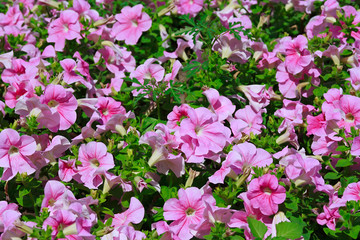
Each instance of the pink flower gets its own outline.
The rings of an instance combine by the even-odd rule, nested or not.
[[[209,110],[203,107],[195,109],[189,108],[188,112],[189,118],[183,119],[180,125],[179,133],[180,137],[183,142],[181,149],[184,152],[188,159],[188,162],[202,162],[207,154],[219,153],[225,147],[229,140],[231,134],[230,130],[221,123],[217,121],[217,116]]]
[[[83,181],[86,187],[92,189],[96,189],[103,181],[100,175],[105,175],[106,171],[114,167],[114,162],[112,154],[107,152],[107,148],[105,144],[101,142],[90,142],[87,144],[83,144],[80,146],[78,160],[83,164],[78,167],[79,173],[81,177],[81,181]]]
[[[262,124],[263,121],[262,114],[264,110],[255,111],[251,106],[247,105],[244,109],[239,109],[235,114],[235,118],[230,121],[230,123],[231,129],[234,134],[235,138],[241,139],[239,138],[241,138],[243,134],[250,135],[250,133],[257,135],[261,133],[261,129],[266,127]]]
[[[177,12],[180,14],[184,15],[185,14],[190,14],[190,18],[191,17],[197,16],[195,15],[202,10],[204,2],[204,0],[178,0],[174,2],[177,8]]]
[[[226,119],[234,113],[235,109],[235,107],[229,99],[223,96],[220,96],[218,91],[215,89],[211,88],[207,90],[202,93],[207,97],[207,98],[210,104],[212,111],[216,113],[219,121],[222,121]]]
[[[40,98],[41,103],[46,104],[50,107],[52,113],[56,113],[59,114],[60,120],[60,125],[59,130],[65,130],[71,127],[75,123],[76,119],[76,111],[78,103],[76,99],[70,90],[66,90],[63,86],[50,84],[45,89],[44,94]]]
[[[267,215],[271,215],[275,214],[278,210],[278,205],[284,202],[286,198],[286,191],[284,187],[278,184],[278,180],[275,175],[267,174],[262,176],[258,178],[252,180],[248,186],[247,196],[250,201],[252,207],[260,210],[262,214]]]
[[[350,78],[345,79],[349,81],[350,81],[352,86],[356,91],[360,90],[360,67],[355,67],[357,68],[353,68],[349,69],[350,74]]]
[[[117,21],[114,25],[112,31],[112,35],[118,40],[125,40],[125,43],[129,45],[135,45],[138,41],[142,34],[144,32],[150,29],[152,23],[151,19],[148,14],[142,12],[143,5],[139,4],[133,7],[126,6],[122,9],[120,14],[116,14],[115,17]]]
[[[36,167],[28,157],[34,153],[36,149],[36,144],[34,138],[26,135],[20,136],[18,132],[12,129],[4,129],[0,134],[0,167],[4,167],[4,172],[2,176],[1,180],[9,180],[13,178],[18,173],[26,173],[29,175],[35,172]]]
[[[58,209],[62,208],[65,204],[65,206],[69,205],[71,200],[75,200],[75,197],[71,191],[66,188],[64,184],[58,181],[54,180],[49,180],[46,184],[44,190],[44,198],[42,202],[41,208],[47,207],[51,211],[57,208]]]
[[[360,123],[360,107],[358,104],[360,98],[354,96],[348,95],[343,95],[340,99],[339,103],[340,111],[342,118],[338,123],[339,128],[340,127],[344,127],[347,132],[351,132],[351,127],[359,128],[357,127]]]
[[[343,195],[342,199],[346,201],[359,201],[360,199],[360,182],[356,182],[358,183],[351,183],[346,187],[344,192]]]
[[[340,218],[341,216],[339,213],[338,208],[334,208],[332,209],[324,205],[323,207],[324,211],[324,212],[318,215],[316,221],[317,219],[317,223],[321,225],[325,225],[326,224],[329,229],[334,230],[336,229],[336,220]]]
[[[130,200],[130,204],[128,209],[122,213],[120,214],[115,214],[112,222],[112,226],[116,228],[123,226],[130,225],[131,223],[136,224],[138,224],[143,220],[145,211],[143,206],[140,201],[137,198],[133,197]]]
[[[203,193],[197,187],[192,187],[185,189],[179,189],[178,194],[179,199],[172,198],[166,201],[164,205],[164,220],[174,220],[170,225],[171,230],[181,239],[186,240],[190,239],[194,236],[190,232],[189,226],[192,224],[196,224],[200,223],[203,217],[203,212],[205,208],[205,205],[202,199]]]
[[[67,161],[65,161],[61,159],[59,159],[59,164],[58,162],[59,168],[58,174],[61,181],[68,182],[72,179],[74,175],[76,175],[78,171],[77,171],[75,163],[76,163],[76,160],[74,159],[70,159]]]
[[[62,51],[65,45],[65,41],[67,40],[80,39],[81,37],[80,32],[81,28],[80,24],[78,20],[79,16],[75,11],[71,10],[65,10],[60,13],[60,17],[57,19],[50,23],[48,30],[49,37],[47,39],[48,42],[54,42],[55,44],[55,50],[58,51]]]
[[[121,104],[121,102],[115,101],[113,98],[109,97],[99,97],[98,100],[97,104],[95,106],[98,110],[100,113],[103,124],[106,124],[110,119],[113,115],[117,114],[121,114],[125,115],[126,114],[126,110],[125,109]]]
[[[188,116],[188,109],[191,108],[190,106],[186,104],[182,104],[180,107],[176,106],[174,106],[173,111],[168,114],[167,119],[168,119],[167,126],[171,129],[178,129],[183,118],[187,118]]]
[[[295,75],[303,71],[305,67],[309,66],[313,58],[309,51],[307,50],[307,46],[308,42],[305,36],[300,35],[295,38],[295,39],[283,42],[286,56],[285,60],[285,64],[288,72],[294,75]]]
[[[63,80],[67,83],[70,84],[77,82],[81,82],[83,81],[83,77],[82,77],[75,72],[76,64],[76,62],[72,59],[65,59],[61,61],[60,60],[60,64],[64,70]]]

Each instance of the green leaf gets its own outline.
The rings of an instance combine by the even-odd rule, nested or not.
[[[247,219],[249,226],[251,230],[251,232],[255,238],[259,238],[263,239],[264,236],[267,231],[267,228],[265,224],[263,223],[262,222],[250,217],[247,218]]]
[[[336,151],[344,152],[350,149],[348,146],[347,146],[341,145],[343,146],[338,146],[336,149]]]
[[[336,167],[345,167],[353,165],[353,162],[346,159],[341,159],[337,162]]]
[[[326,179],[330,179],[332,180],[337,179],[341,177],[341,174],[333,172],[331,172],[327,173],[324,177]]]
[[[301,226],[295,223],[287,222],[281,222],[276,225],[276,235],[280,237],[283,237],[289,239],[293,239],[300,238],[302,234],[303,231]]]

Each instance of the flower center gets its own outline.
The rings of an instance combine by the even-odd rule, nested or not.
[[[352,114],[353,113],[347,113],[345,116],[347,121],[352,122],[356,119],[355,118]]]
[[[138,21],[135,19],[131,20],[131,22],[133,27],[137,27],[138,25]]]
[[[56,201],[52,198],[48,201],[48,205],[50,206],[53,206]]]
[[[90,163],[93,168],[98,168],[100,164],[98,160],[97,159],[94,159],[90,160]]]
[[[265,194],[270,195],[271,195],[272,192],[270,188],[266,187],[267,188],[263,188],[265,189],[263,190]]]
[[[56,107],[60,104],[55,100],[51,100],[48,102],[48,106],[52,108],[55,107]]]
[[[193,216],[195,214],[195,210],[192,208],[188,208],[186,211],[186,215],[189,216]]]
[[[8,152],[9,155],[17,154],[19,151],[19,149],[17,147],[13,146],[11,146]]]
[[[200,126],[196,126],[195,128],[195,132],[197,135],[201,135],[201,134],[203,130],[204,129]]]
[[[103,109],[102,112],[102,114],[106,116],[106,115],[110,114],[109,113],[108,109]]]
[[[69,28],[67,24],[66,24],[64,25],[63,25],[65,33],[66,32],[70,31],[69,30]]]

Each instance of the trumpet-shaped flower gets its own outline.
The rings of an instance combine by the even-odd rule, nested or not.
[[[20,136],[18,132],[12,129],[4,129],[0,134],[0,167],[4,167],[4,172],[2,176],[1,180],[9,180],[13,178],[17,173],[26,173],[29,175],[35,172],[36,167],[28,157],[34,153],[36,149],[36,144],[34,138],[29,136],[25,135]]]
[[[107,148],[105,144],[100,142],[89,142],[88,144],[84,144],[80,146],[78,159],[83,164],[78,167],[79,173],[81,177],[81,181],[83,181],[86,187],[92,189],[96,189],[103,181],[100,175],[105,175],[106,171],[114,167],[114,162],[112,154],[107,152]]]
[[[120,14],[115,15],[116,22],[113,27],[112,35],[118,40],[125,40],[125,43],[131,45],[135,45],[138,41],[142,34],[144,32],[150,29],[152,23],[151,19],[148,14],[142,12],[143,5],[139,4],[133,7],[126,6],[122,9]]]
[[[72,10],[64,10],[66,11],[62,11],[59,18],[50,23],[48,30],[49,36],[47,39],[48,42],[52,42],[55,43],[55,50],[58,51],[62,51],[65,45],[65,41],[68,40],[78,39],[81,38],[80,32],[81,28],[81,26],[78,20],[79,18],[79,14]]]
[[[262,176],[258,178],[252,180],[249,185],[248,188],[247,196],[250,201],[252,207],[261,211],[261,213],[268,216],[277,213],[278,209],[278,205],[284,202],[286,198],[286,191],[283,186],[279,185],[278,180],[275,175],[267,174]]]

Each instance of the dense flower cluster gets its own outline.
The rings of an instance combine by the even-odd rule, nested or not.
[[[213,0],[127,1],[96,0],[90,1],[17,0],[1,2],[0,13],[0,107],[0,240],[21,239],[99,239],[103,240],[174,239],[303,239],[355,239],[359,238],[360,164],[360,13],[357,1],[243,0],[217,1]]]

